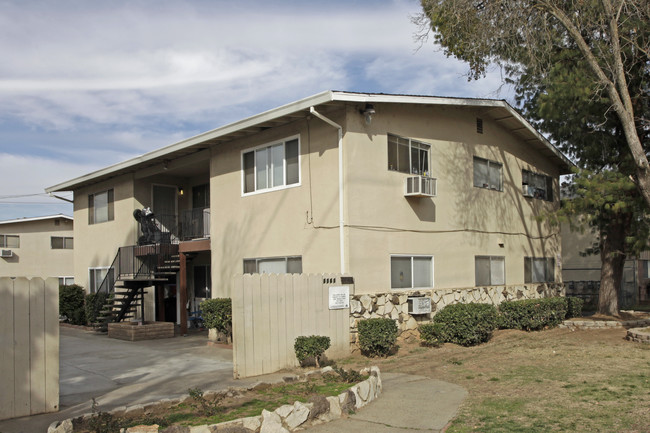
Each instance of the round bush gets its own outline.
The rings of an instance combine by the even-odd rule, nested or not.
[[[443,342],[449,342],[467,346],[475,345],[486,342],[491,338],[493,332],[497,327],[497,310],[492,304],[484,304],[470,303],[468,304],[457,304],[447,305],[436,314],[433,319],[433,331],[438,339]]]
[[[419,326],[420,338],[423,345],[431,347],[436,347],[440,346],[442,342],[439,337],[440,332],[438,329],[440,325],[432,323],[426,323]]]
[[[294,344],[294,348],[297,358],[302,365],[306,359],[313,358],[317,367],[320,367],[320,359],[325,351],[330,347],[331,342],[329,336],[319,336],[313,335],[308,337],[304,336],[297,337]]]
[[[215,329],[219,332],[225,333],[226,335],[231,336],[232,330],[232,304],[230,298],[216,298],[203,301],[200,305],[201,313],[205,326],[209,329]]]
[[[368,356],[387,356],[394,347],[397,339],[398,328],[394,320],[385,318],[373,318],[364,320],[358,321],[358,340],[362,353]]]

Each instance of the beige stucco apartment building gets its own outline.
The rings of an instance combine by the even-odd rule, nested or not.
[[[75,282],[96,291],[121,247],[149,243],[133,215],[135,209],[152,208],[160,233],[149,240],[178,244],[178,272],[156,291],[159,315],[177,291],[176,311],[184,315],[181,305],[208,297],[229,297],[232,276],[246,272],[344,273],[354,277],[355,293],[371,293],[420,288],[451,288],[561,281],[559,231],[536,217],[559,206],[559,175],[568,173],[571,163],[506,102],[497,100],[354,93],[327,91],[225,126],[46,189],[47,192],[74,191],[75,244],[74,256]]]
[[[43,278],[58,277],[60,284],[74,284],[73,257],[73,218],[65,215],[56,215],[0,221],[0,277],[39,277]]]

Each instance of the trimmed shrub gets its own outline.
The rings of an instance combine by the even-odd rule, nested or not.
[[[215,329],[219,332],[226,334],[230,339],[232,335],[232,304],[230,298],[216,298],[203,301],[200,305],[201,312],[204,324],[208,329]]]
[[[499,305],[500,319],[500,327],[508,329],[519,329],[529,331],[542,329],[556,326],[564,320],[567,314],[567,298],[561,297],[532,299],[513,301],[504,301]]]
[[[86,323],[85,318],[84,302],[85,294],[84,289],[78,285],[75,284],[71,285],[63,285],[59,286],[59,314],[66,317],[66,322],[77,325],[83,325]]]
[[[585,301],[581,298],[575,297],[567,297],[567,312],[566,317],[567,319],[577,317],[582,317],[582,309]]]
[[[426,323],[419,326],[420,337],[422,345],[432,347],[439,347],[442,343],[439,338],[440,331],[437,329],[441,326],[438,324],[430,323]]]
[[[498,322],[498,316],[497,309],[491,304],[463,303],[444,306],[434,317],[432,331],[437,339],[442,342],[449,342],[465,346],[475,345],[486,342],[491,338],[493,331],[497,328]]]
[[[394,347],[397,339],[398,328],[394,320],[386,318],[373,318],[369,319],[358,321],[358,340],[362,353],[367,356],[387,356]]]
[[[320,359],[325,351],[329,348],[331,343],[329,337],[312,335],[308,337],[302,336],[297,337],[294,344],[294,348],[298,361],[303,365],[305,360],[313,357],[317,368],[320,367]]]
[[[90,293],[85,296],[85,315],[86,323],[91,324],[95,324],[98,322],[98,318],[104,306],[107,302],[109,295],[104,292],[99,293]]]

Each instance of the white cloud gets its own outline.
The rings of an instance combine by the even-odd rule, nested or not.
[[[409,19],[421,9],[418,0],[386,0],[374,2],[343,0],[316,3],[296,0],[190,0],[182,2],[163,0],[92,2],[84,0],[3,0],[0,18],[0,101],[0,164],[13,181],[10,189],[32,193],[43,188],[237,120],[328,89],[370,92],[428,94],[476,97],[503,97],[493,93],[500,85],[500,76],[492,75],[483,81],[466,83],[466,65],[448,58],[426,45],[418,51],[413,36],[417,29]],[[8,206],[0,205],[0,218]]]

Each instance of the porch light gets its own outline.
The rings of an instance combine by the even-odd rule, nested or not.
[[[181,186],[180,188],[179,186],[178,191],[179,196],[183,196],[184,194],[184,190]]]
[[[372,120],[372,117],[376,112],[374,108],[373,104],[366,103],[364,110],[360,110],[361,114],[365,116],[365,121],[369,126]]]

